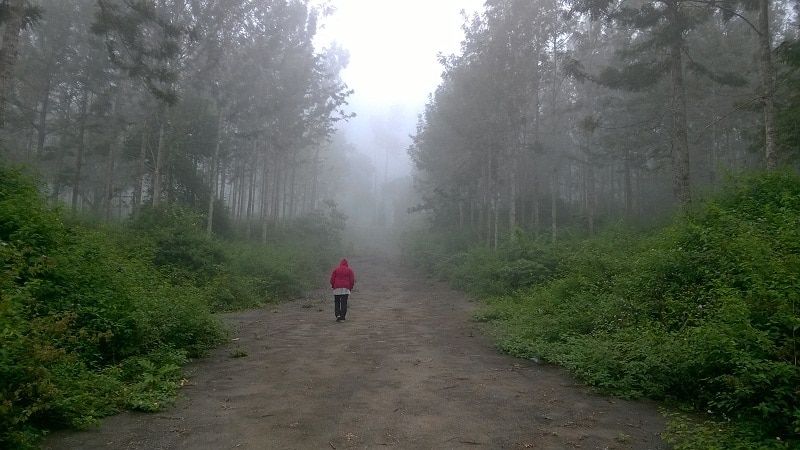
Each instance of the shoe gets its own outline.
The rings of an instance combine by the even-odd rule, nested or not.
[[[344,320],[344,318],[340,317],[336,317],[336,321],[338,322]]]
[[[344,316],[341,316],[340,319],[341,321],[345,321],[346,320]]]

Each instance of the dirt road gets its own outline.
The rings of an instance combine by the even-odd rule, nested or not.
[[[335,323],[329,292],[321,291],[314,298],[228,315],[236,341],[189,367],[190,382],[173,408],[157,414],[124,414],[106,419],[98,429],[79,433],[57,433],[44,442],[47,449],[330,449],[390,447],[408,449],[505,448],[562,449],[644,449],[665,448],[658,435],[664,423],[653,405],[604,397],[593,394],[556,368],[516,359],[498,353],[469,317],[475,305],[441,282],[425,281],[387,258],[356,258],[350,262],[358,277],[357,290],[351,297],[347,322]]]

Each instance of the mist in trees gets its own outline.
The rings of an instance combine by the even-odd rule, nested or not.
[[[441,58],[443,80],[425,109],[409,152],[417,170],[416,183],[422,197],[413,210],[428,211],[439,226],[477,231],[492,246],[516,228],[549,234],[555,241],[562,226],[577,227],[593,234],[599,224],[616,221],[647,222],[690,205],[692,198],[714,189],[727,174],[795,164],[796,146],[780,138],[794,128],[780,117],[795,117],[790,85],[797,76],[792,50],[799,33],[791,2],[622,1],[488,0],[482,12],[466,17],[461,52]]]
[[[208,234],[229,217],[252,237],[266,235],[269,225],[339,204],[360,227],[397,224],[421,211],[433,212],[435,222],[478,231],[490,245],[517,227],[558,238],[559,229],[574,225],[593,233],[600,224],[615,220],[648,221],[690,204],[693,197],[713,189],[729,172],[796,164],[797,22],[791,2],[690,0],[639,2],[599,0],[487,1],[482,11],[464,17],[461,51],[439,57],[444,77],[419,118],[416,130],[408,130],[408,118],[415,113],[401,107],[376,115],[367,107],[359,130],[337,134],[337,128],[354,116],[346,101],[352,92],[340,76],[348,61],[348,51],[334,44],[321,49],[314,43],[319,26],[333,9],[305,1],[123,0],[9,0],[2,3],[3,40],[0,49],[0,114],[3,159],[37,167],[51,201],[105,220],[123,219],[142,207],[181,203],[206,214]],[[400,157],[408,143],[413,133],[408,152],[417,171],[412,183]]]
[[[206,213],[209,234],[223,215],[242,225],[252,237],[266,232],[267,224],[287,220],[326,207],[323,202],[328,182],[322,154],[338,124],[353,115],[345,109],[351,91],[338,75],[348,62],[347,51],[336,46],[315,49],[314,37],[324,12],[307,1],[134,0],[15,0],[2,3],[3,37],[0,59],[0,83],[3,107],[2,156],[5,161],[37,167],[51,201],[104,220],[124,219],[142,207],[178,203]]]

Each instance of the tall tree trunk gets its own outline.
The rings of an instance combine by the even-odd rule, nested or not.
[[[264,174],[263,191],[261,195],[261,203],[263,207],[261,230],[261,242],[265,244],[267,243],[267,234],[270,216],[269,203],[270,192],[269,191],[270,180],[269,173],[269,154],[265,152],[264,165]]]
[[[516,156],[515,154],[512,158],[512,166],[510,172],[510,187],[509,210],[509,231],[513,240],[516,235],[515,230],[517,224],[517,176],[518,164]]]
[[[558,185],[558,177],[557,170],[553,170],[551,178],[551,234],[553,244],[557,241],[557,207]]]
[[[236,201],[234,202],[236,214],[236,222],[241,223],[244,205],[244,179],[245,181],[244,165],[243,161],[237,161],[234,189],[236,197]]]
[[[165,132],[165,116],[164,109],[162,106],[162,113],[160,116],[160,120],[158,138],[156,160],[153,173],[153,182],[152,207],[158,207],[160,203],[162,192],[162,186],[163,182],[162,177],[163,166],[165,157],[166,149],[164,136]]]
[[[539,186],[539,181],[535,179],[533,189],[533,195],[532,216],[534,235],[537,236],[541,228],[541,216]]]
[[[221,144],[223,124],[223,116],[221,108],[218,105],[217,130],[215,147],[210,168],[211,173],[210,182],[207,223],[206,232],[208,237],[211,237],[213,230],[214,207],[216,199],[217,187],[217,182],[218,178],[217,173],[217,168]]]
[[[691,202],[690,181],[690,168],[688,138],[686,110],[686,98],[683,74],[682,53],[683,40],[675,37],[670,49],[670,63],[672,90],[672,154],[673,188],[674,195],[683,207]]]
[[[776,132],[774,124],[774,103],[775,75],[771,55],[772,50],[770,25],[769,20],[770,0],[759,0],[759,12],[758,16],[759,30],[759,48],[762,96],[764,119],[765,145],[765,161],[767,170],[774,170],[777,166],[776,141]]]
[[[125,132],[123,127],[123,130],[118,131],[114,138],[109,144],[107,155],[103,205],[104,209],[104,218],[106,222],[110,222],[112,209],[113,191],[113,184],[115,157],[117,146],[121,147],[124,143]],[[111,113],[111,117],[114,122],[118,119],[117,113],[118,109],[120,92],[117,92],[116,97],[113,101]]]
[[[496,250],[498,246],[498,237],[499,215],[499,194],[495,193],[492,200],[493,220],[492,250]]]
[[[144,181],[147,149],[148,133],[148,124],[146,118],[143,122],[142,127],[139,158],[137,163],[136,182],[134,189],[132,203],[132,209],[135,215],[142,202],[142,194]]]
[[[120,152],[124,144],[125,132],[121,131],[117,137],[109,145],[107,157],[104,207],[105,207],[104,216],[106,222],[110,222],[111,218],[114,193],[113,183],[114,177],[115,158],[119,148]]]
[[[7,17],[5,23],[5,28],[3,33],[2,48],[0,48],[0,127],[4,127],[6,119],[7,107],[11,91],[14,76],[14,70],[17,60],[19,45],[19,35],[24,23],[24,19],[25,9],[24,0],[8,0],[6,5],[7,9]]]
[[[310,210],[316,210],[318,206],[318,198],[320,170],[320,162],[319,160],[320,148],[318,145],[315,150],[313,162],[312,184],[311,191],[310,206]]]
[[[89,99],[89,92],[88,88],[84,87],[84,91],[82,96],[80,108],[81,110],[79,122],[79,127],[78,146],[76,154],[75,171],[73,181],[73,186],[71,206],[73,213],[77,211],[78,201],[81,189],[81,181],[83,161],[83,156],[85,151],[86,141],[85,137],[86,129],[86,123]]]
[[[280,181],[282,174],[282,169],[281,160],[279,156],[276,151],[276,157],[274,161],[273,189],[271,197],[271,215],[273,222],[277,222],[279,215],[279,205]]]
[[[249,175],[246,212],[247,228],[247,233],[248,239],[252,234],[252,228],[255,212],[255,197],[257,185],[256,182],[258,156],[257,151],[257,140],[254,139],[252,149],[252,159],[250,163],[250,171]]]
[[[587,164],[586,177],[586,205],[588,220],[589,235],[594,235],[595,231],[596,199],[597,199],[595,177],[593,163],[590,159]]]
[[[296,152],[292,155],[291,170],[290,180],[289,203],[289,213],[288,217],[291,218],[295,217],[295,199],[296,195],[295,191],[296,179],[296,175],[298,163],[297,164]]]
[[[47,125],[46,121],[49,108],[52,77],[52,73],[48,73],[46,76],[44,91],[42,95],[41,106],[39,113],[37,131],[38,132],[37,139],[37,154],[41,156],[44,150],[44,147],[47,134]]]
[[[632,183],[631,176],[631,157],[630,150],[626,148],[624,159],[624,188],[625,192],[624,196],[625,206],[625,216],[628,220],[632,217],[633,203]]]

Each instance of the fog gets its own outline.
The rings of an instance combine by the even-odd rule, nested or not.
[[[124,220],[141,207],[185,206],[205,216],[207,234],[242,234],[268,241],[270,227],[345,213],[349,227],[396,229],[412,218],[477,231],[491,244],[518,228],[536,233],[571,225],[592,233],[597,225],[623,217],[649,219],[691,201],[691,192],[713,189],[726,171],[777,165],[775,139],[758,142],[757,135],[772,136],[773,124],[758,130],[759,113],[753,91],[771,83],[752,64],[754,54],[769,55],[744,21],[705,22],[684,32],[679,42],[663,43],[660,26],[635,23],[602,24],[583,14],[564,14],[567,5],[556,1],[487,2],[482,0],[404,1],[346,0],[169,0],[138,3],[119,0],[36,0],[34,10],[13,12],[19,38],[0,41],[0,49],[12,56],[0,78],[0,151],[7,162],[35,167],[51,202],[106,221]],[[776,39],[796,39],[795,16],[788,3],[776,7]],[[625,55],[632,43],[644,65],[632,65]],[[686,62],[668,54],[679,47],[688,49]],[[443,80],[439,57],[453,55]],[[780,95],[788,99],[792,86],[784,84]],[[418,121],[428,102],[432,114]],[[412,171],[409,150],[419,165]]]
[[[450,55],[457,52],[463,39],[463,14],[471,14],[479,10],[483,0],[445,0],[433,2],[422,0],[403,1],[336,0],[325,3],[335,10],[323,19],[315,43],[320,48],[337,45],[349,53],[349,63],[341,73],[342,80],[354,91],[348,100],[347,110],[355,113],[355,117],[340,126],[339,137],[351,145],[351,152],[365,155],[370,159],[374,170],[370,173],[357,173],[353,175],[368,177],[371,188],[378,195],[385,184],[410,177],[411,167],[407,151],[412,135],[429,96],[441,82],[442,69],[438,61],[438,54]],[[352,226],[362,227],[374,224],[396,223],[398,218],[390,214],[386,221],[377,214],[366,213],[356,206],[364,207],[364,202],[354,202],[340,195],[336,199],[344,208]],[[411,205],[395,205],[401,211]],[[408,199],[391,198],[387,201],[407,201]],[[356,183],[358,190],[363,183]]]

